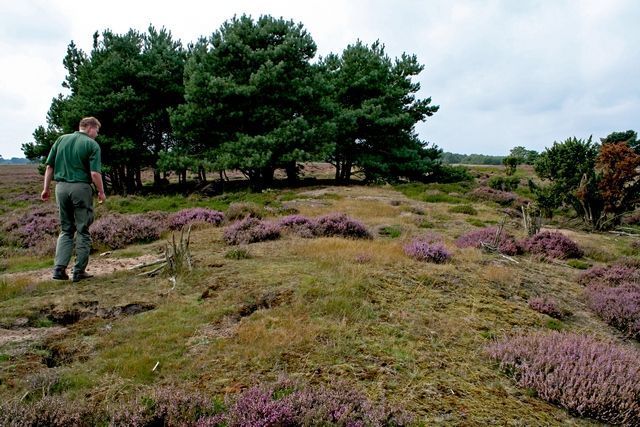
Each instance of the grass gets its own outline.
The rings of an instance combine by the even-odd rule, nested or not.
[[[51,314],[81,312],[94,314],[67,326],[54,338],[41,337],[26,345],[0,346],[0,395],[3,400],[20,399],[28,389],[28,375],[53,371],[41,363],[42,358],[60,355],[55,393],[68,400],[87,400],[107,405],[141,396],[152,387],[170,384],[201,389],[222,400],[225,394],[285,375],[317,385],[332,384],[339,378],[373,399],[386,399],[416,414],[420,424],[475,425],[592,425],[514,386],[482,353],[488,342],[516,331],[559,330],[578,331],[622,341],[608,326],[585,309],[580,286],[575,281],[579,266],[540,261],[526,256],[516,257],[517,264],[498,255],[475,249],[459,249],[452,243],[457,235],[500,220],[503,215],[490,204],[470,203],[463,196],[469,184],[407,184],[391,187],[359,186],[333,187],[319,199],[297,194],[297,190],[272,190],[259,194],[236,192],[210,198],[173,196],[119,200],[115,197],[99,209],[138,212],[145,210],[176,210],[197,205],[223,210],[232,202],[250,202],[275,208],[292,199],[302,215],[313,217],[340,211],[365,223],[370,230],[384,230],[385,234],[366,241],[336,238],[305,239],[291,236],[234,249],[223,244],[221,227],[194,228],[190,247],[196,268],[180,277],[175,287],[163,276],[151,278],[120,272],[75,285],[10,274],[0,276],[0,326],[6,328],[25,318],[43,334],[59,325]],[[587,234],[578,230],[571,235],[589,254],[582,262],[595,265],[622,255],[629,246],[629,238]],[[450,263],[439,265],[416,262],[405,255],[401,247],[413,238],[429,233],[438,234],[453,255]],[[537,295],[552,295],[574,315],[561,322],[531,310],[526,301]],[[149,304],[155,308],[135,314],[109,317],[95,314],[133,304]],[[112,257],[129,257],[155,251],[159,243],[112,252]],[[11,266],[23,265],[26,270],[39,268],[38,258],[26,256],[19,261],[9,260]],[[523,237],[518,221],[506,223],[508,231]]]

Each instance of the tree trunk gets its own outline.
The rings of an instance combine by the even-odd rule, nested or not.
[[[289,184],[290,185],[294,185],[298,180],[298,170],[297,163],[294,161],[290,162],[286,162],[288,163],[285,165],[285,169],[287,176],[287,180]]]

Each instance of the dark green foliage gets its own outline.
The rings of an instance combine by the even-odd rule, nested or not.
[[[539,153],[533,150],[528,150],[524,147],[518,146],[511,149],[510,152],[509,157],[514,157],[518,159],[520,164],[533,165],[537,159],[539,155]]]
[[[94,34],[93,48],[88,56],[71,41],[64,62],[67,73],[63,86],[71,90],[71,95],[54,98],[47,116],[47,128],[40,126],[34,132],[35,143],[23,144],[24,155],[33,160],[42,160],[59,134],[75,131],[81,117],[95,116],[102,122],[99,140],[102,150],[103,170],[112,189],[118,192],[131,192],[141,189],[140,171],[145,166],[155,167],[160,151],[169,149],[175,143],[169,121],[168,109],[177,106],[183,99],[182,77],[186,53],[179,42],[173,40],[170,32],[164,29],[158,30],[151,26],[146,34],[131,30],[124,34],[116,34],[109,30]]]
[[[193,46],[185,70],[185,103],[172,113],[172,122],[178,134],[188,142],[187,154],[210,158],[213,167],[243,170],[256,188],[271,183],[275,168],[286,168],[291,179],[297,174],[296,162],[309,160],[319,156],[324,147],[314,143],[313,113],[320,98],[315,88],[315,73],[309,61],[316,54],[316,44],[301,24],[265,16],[255,21],[248,15],[226,21],[209,39],[201,39]]]
[[[431,105],[431,98],[420,100],[413,95],[420,89],[420,85],[411,81],[412,77],[417,75],[425,68],[419,64],[415,55],[404,54],[394,62],[387,56],[381,43],[375,42],[370,47],[359,41],[345,49],[340,56],[331,53],[321,61],[320,70],[327,96],[326,119],[334,143],[328,160],[336,166],[336,181],[349,182],[354,167],[362,171],[367,181],[384,180],[395,180],[401,177],[417,179],[433,171],[441,150],[434,146],[430,147],[418,139],[414,131],[415,124],[434,114],[440,107]]]
[[[541,153],[534,166],[535,170],[539,177],[550,181],[550,185],[542,188],[530,184],[531,189],[537,201],[543,212],[548,214],[551,210],[564,204],[573,207],[586,222],[595,226],[603,209],[603,202],[597,190],[597,183],[595,165],[600,145],[592,143],[591,136],[587,141],[573,137],[568,139],[561,143],[554,142],[553,146]]]
[[[508,191],[506,192],[512,191],[518,188],[520,182],[520,178],[511,176],[507,177],[497,176],[492,176],[486,184],[491,188],[502,191]]]
[[[505,167],[505,171],[508,176],[510,176],[514,174],[518,165],[521,163],[521,159],[518,157],[513,156],[509,156],[504,158],[502,162]]]
[[[448,152],[442,152],[442,164],[457,164],[480,165],[501,165],[503,160],[505,156],[495,156],[479,154],[460,154]]]
[[[614,132],[610,134],[605,138],[601,138],[602,145],[624,142],[630,147],[637,153],[640,154],[640,141],[638,141],[636,132],[632,130],[628,130],[624,132]]]

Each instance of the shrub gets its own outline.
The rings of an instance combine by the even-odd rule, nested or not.
[[[570,258],[579,258],[583,256],[583,252],[576,243],[564,235],[558,232],[553,232],[545,231],[529,237],[525,240],[523,245],[526,251],[535,254],[551,258],[565,259]]]
[[[39,254],[49,254],[55,247],[55,238],[58,234],[59,230],[59,224],[58,215],[55,206],[51,205],[44,205],[46,206],[36,208],[26,213],[21,214],[17,213],[12,216],[9,220],[5,221],[2,227],[7,234],[5,238],[8,244],[27,249]]]
[[[158,239],[164,230],[164,224],[152,219],[144,214],[131,215],[111,214],[98,220],[91,226],[90,230],[92,238],[96,243],[104,245],[112,249],[119,249],[134,243],[154,241]]]
[[[585,291],[589,307],[600,317],[610,325],[620,330],[629,336],[634,338],[640,340],[640,284],[630,283],[626,283],[615,287],[611,287],[600,284],[593,284],[588,286]]]
[[[454,206],[450,208],[449,207],[449,212],[454,213],[460,213],[470,215],[477,215],[477,211],[473,206],[469,205],[457,205],[459,206]]]
[[[304,216],[300,215],[289,215],[278,220],[278,224],[284,232],[289,232],[306,238],[310,238],[314,236],[316,226],[315,221]]]
[[[401,426],[408,425],[414,421],[406,412],[382,403],[374,404],[347,384],[338,384],[332,388],[322,388],[301,387],[285,382],[273,385],[263,385],[250,388],[236,397],[235,401],[228,400],[228,410],[220,415],[202,418],[197,425],[201,427],[224,425],[231,427],[250,426],[286,426],[317,425],[366,426]]]
[[[496,190],[489,187],[478,187],[469,193],[468,197],[473,200],[485,200],[494,202],[498,203],[502,205],[508,205],[515,201],[518,197],[516,194],[499,190]]]
[[[280,227],[276,224],[269,222],[259,220],[251,217],[248,217],[243,220],[234,223],[226,228],[223,234],[224,241],[230,245],[247,244],[270,240],[275,240],[279,238],[281,234]]]
[[[132,402],[115,410],[111,417],[109,425],[115,427],[135,426],[192,425],[200,418],[213,415],[215,411],[214,402],[207,396],[199,392],[189,391],[172,387],[166,386],[152,391],[149,395],[143,396]]]
[[[597,283],[606,286],[617,286],[626,282],[640,282],[640,269],[636,266],[619,263],[603,267],[592,267],[580,275],[578,279],[578,283],[585,285],[593,284]]]
[[[224,214],[218,211],[205,208],[198,207],[192,208],[184,209],[170,216],[168,220],[168,225],[171,230],[176,230],[181,228],[188,224],[197,223],[206,223],[213,224],[217,226],[223,222],[224,218]]]
[[[251,258],[251,256],[249,252],[246,248],[238,248],[236,249],[232,249],[226,252],[224,256],[225,258],[230,259],[238,260]]]
[[[378,235],[392,238],[396,238],[400,237],[402,233],[402,229],[401,226],[397,225],[391,225],[389,226],[383,226],[378,229]]]
[[[550,316],[559,319],[561,319],[564,315],[563,311],[558,308],[558,305],[555,299],[548,297],[534,297],[529,300],[528,304],[530,308],[536,311]]]
[[[512,191],[518,188],[520,181],[519,177],[511,177],[493,176],[488,180],[487,185],[494,190],[498,190],[508,192]]]
[[[41,399],[33,402],[25,403],[14,401],[9,401],[3,402],[0,406],[0,425],[5,426],[49,426],[53,427],[58,426],[63,427],[70,426],[93,425],[98,424],[99,418],[101,414],[99,414],[82,402],[70,402],[58,396],[46,396]]]
[[[462,248],[469,247],[482,248],[483,244],[494,244],[498,231],[498,227],[488,227],[481,229],[472,231],[462,235],[455,241],[456,246]],[[498,238],[498,248],[499,252],[508,255],[516,255],[522,253],[522,249],[513,236],[503,231]]]
[[[360,222],[350,218],[344,214],[335,213],[320,217],[316,220],[316,224],[314,232],[315,236],[331,237],[333,236],[349,238],[364,238],[368,239],[372,237],[366,227]]]
[[[607,423],[637,425],[640,421],[640,354],[635,350],[627,349],[611,343],[599,341],[591,337],[559,332],[552,332],[513,337],[491,345],[486,349],[490,357],[499,361],[501,368],[512,374],[521,387],[533,389],[540,398],[565,408],[576,415],[595,418]]]
[[[447,261],[451,258],[451,254],[442,243],[434,242],[430,240],[417,238],[410,243],[402,247],[405,253],[405,254],[419,261],[424,261],[436,263],[443,263]]]
[[[234,202],[229,205],[226,212],[226,217],[229,222],[243,219],[247,217],[261,219],[265,216],[264,208],[259,205],[255,203],[247,202]]]

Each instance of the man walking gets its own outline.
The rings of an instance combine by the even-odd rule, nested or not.
[[[50,186],[52,179],[57,182],[55,191],[59,214],[61,231],[57,241],[53,279],[58,280],[69,280],[66,270],[71,258],[75,239],[76,261],[73,270],[72,281],[76,282],[91,277],[85,270],[88,263],[91,246],[89,227],[93,221],[93,190],[90,183],[95,183],[98,193],[98,199],[100,203],[106,199],[101,172],[101,150],[95,139],[101,126],[100,122],[94,117],[86,117],[79,122],[79,131],[63,135],[54,143],[46,161],[46,168],[44,178],[44,188],[41,194],[41,199],[46,202],[50,196]]]

